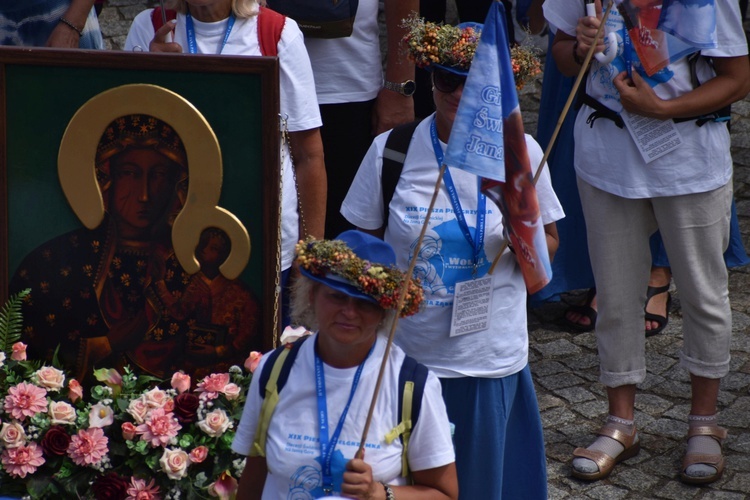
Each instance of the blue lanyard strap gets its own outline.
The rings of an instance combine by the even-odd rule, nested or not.
[[[480,255],[484,246],[485,232],[486,208],[486,197],[481,191],[481,178],[477,177],[477,189],[478,193],[477,206],[477,217],[475,233],[476,234],[472,235],[465,218],[455,185],[449,170],[446,166],[443,180],[449,195],[454,212],[460,228],[466,240],[473,251],[473,260],[474,274],[476,275]],[[433,119],[430,130],[434,153],[438,164],[438,169],[442,166],[444,158],[442,147],[438,139],[435,120]]]
[[[325,380],[323,362],[318,354],[317,339],[316,337],[315,351],[315,376],[319,426],[319,435],[322,463],[323,489],[328,493],[333,492],[333,480],[331,472],[331,460],[344,423],[359,382],[365,363],[374,349],[375,343],[371,347],[366,356],[355,372],[349,397],[335,430],[329,441],[329,430],[326,397]]]
[[[198,53],[193,20],[190,12],[186,12],[186,28],[188,43],[189,53],[194,55]],[[227,21],[227,25],[222,43],[217,54],[221,54],[229,38],[236,20],[234,13],[232,13]]]

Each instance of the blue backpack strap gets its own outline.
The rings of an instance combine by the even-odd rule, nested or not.
[[[272,351],[261,372],[260,377],[259,389],[262,401],[255,436],[248,455],[252,457],[265,457],[265,449],[268,431],[273,413],[280,398],[279,394],[288,379],[290,372],[302,343],[306,340],[308,336],[304,336],[292,344],[287,344]]]
[[[274,366],[281,353],[288,348],[289,352],[283,361],[283,364],[279,373],[277,382],[276,382],[279,393],[287,381],[300,347],[309,336],[305,335],[294,342],[295,343],[286,344],[277,348],[269,354],[260,376],[259,390],[261,398],[265,398],[265,391],[269,381]]]
[[[386,435],[386,440],[389,444],[398,436],[402,443],[402,476],[409,477],[408,456],[408,446],[411,433],[417,423],[421,408],[423,394],[429,370],[410,356],[405,356],[399,374],[398,391],[398,413],[400,420],[399,424]]]

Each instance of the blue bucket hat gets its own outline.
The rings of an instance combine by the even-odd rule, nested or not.
[[[377,304],[385,309],[396,309],[398,296],[407,274],[396,267],[396,257],[393,248],[386,242],[369,234],[354,229],[341,233],[335,240],[312,240],[300,241],[296,248],[296,261],[302,274],[312,280],[330,287],[351,297],[368,301]],[[402,317],[416,313],[423,299],[423,292],[418,279],[410,278],[406,296],[401,313]]]

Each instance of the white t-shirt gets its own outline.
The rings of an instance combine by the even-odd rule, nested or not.
[[[321,493],[321,465],[315,458],[320,456],[319,429],[314,362],[314,347],[317,335],[309,339],[301,346],[270,422],[266,446],[266,459],[268,471],[262,498],[266,500],[285,500],[289,498],[317,498]],[[365,461],[372,467],[374,479],[392,484],[406,484],[400,475],[402,446],[399,438],[386,445],[385,435],[401,421],[398,411],[398,376],[405,354],[396,346],[392,346],[365,446]],[[431,372],[426,382],[419,419],[411,435],[407,452],[410,469],[417,471],[440,467],[455,461],[448,420],[439,382]],[[336,447],[346,462],[355,456],[359,444],[387,341],[380,335],[372,352],[366,361]],[[350,394],[356,368],[338,369],[324,365],[324,372],[329,434],[333,434]],[[268,357],[264,357],[256,370],[249,389],[247,401],[232,446],[234,451],[244,455],[248,454],[255,435],[262,400],[259,393],[260,374]]]
[[[493,287],[491,325],[488,330],[454,337],[449,337],[455,283],[472,278],[472,250],[459,228],[448,193],[443,182],[422,244],[414,273],[421,278],[425,292],[426,309],[411,317],[400,319],[395,341],[402,349],[442,377],[452,378],[465,376],[495,378],[511,375],[523,369],[528,361],[528,348],[525,285],[514,255],[506,250],[492,276]],[[430,127],[435,118],[432,114],[416,128],[391,204],[385,239],[395,250],[399,267],[407,269],[427,212],[439,171],[430,136]],[[383,151],[388,135],[387,131],[375,139],[360,167],[340,211],[354,226],[371,230],[383,227],[383,209],[381,176]],[[491,201],[487,200],[487,211],[485,244],[480,256],[478,277],[485,276],[504,239],[501,212]],[[476,226],[478,177],[456,168],[449,169],[472,235]],[[548,169],[544,168],[537,184],[537,189],[543,223],[547,224],[563,218],[564,214],[551,185]],[[543,156],[542,148],[527,134],[526,141],[532,167],[535,171]]]
[[[322,124],[314,88],[314,79],[301,32],[294,21],[287,17],[278,46],[281,116],[288,117],[287,125],[290,132],[319,128]],[[226,44],[221,51],[228,20],[210,23],[201,22],[193,18],[198,54],[215,54],[236,55],[261,56],[257,31],[257,16],[236,20]],[[281,270],[291,267],[294,255],[294,248],[299,238],[297,193],[294,178],[294,173],[288,146],[283,146],[282,151],[283,162],[282,175],[283,190],[282,197],[282,247]],[[151,17],[152,8],[138,14],[134,20],[126,39],[125,50],[131,50],[137,45],[147,49],[154,35]],[[185,16],[178,13],[174,41],[182,45],[184,53],[188,51]]]
[[[724,123],[709,122],[699,128],[694,121],[676,123],[684,142],[678,149],[647,164],[643,160],[627,130],[618,128],[610,119],[597,119],[592,127],[585,122],[594,110],[584,105],[577,116],[575,127],[575,166],[577,175],[590,184],[607,192],[627,198],[645,198],[706,192],[724,185],[730,180],[732,173],[729,133]],[[616,32],[619,40],[618,55],[612,64],[605,66],[593,60],[586,83],[587,93],[616,112],[622,111],[619,94],[611,81],[626,67],[624,56],[624,25],[622,15],[613,7],[607,22],[607,32]],[[737,2],[716,0],[718,48],[702,51],[703,56],[730,57],[746,55],[748,50]],[[675,98],[692,90],[689,65],[685,57],[673,63],[649,80],[657,96],[665,99]],[[573,37],[578,19],[584,15],[584,7],[580,0],[554,0],[543,3],[546,20]],[[698,73],[699,81],[704,82],[713,77],[713,71],[702,61]]]
[[[378,12],[378,0],[360,0],[355,19],[352,35],[346,38],[324,39],[306,38],[305,41],[314,72],[318,99],[321,104],[330,104],[368,101],[374,99],[382,87],[383,78],[379,37]]]

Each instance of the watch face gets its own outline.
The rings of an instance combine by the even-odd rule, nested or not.
[[[416,86],[415,82],[411,80],[407,80],[407,81],[403,83],[402,90],[402,94],[406,96],[410,96],[414,94],[416,90]]]

